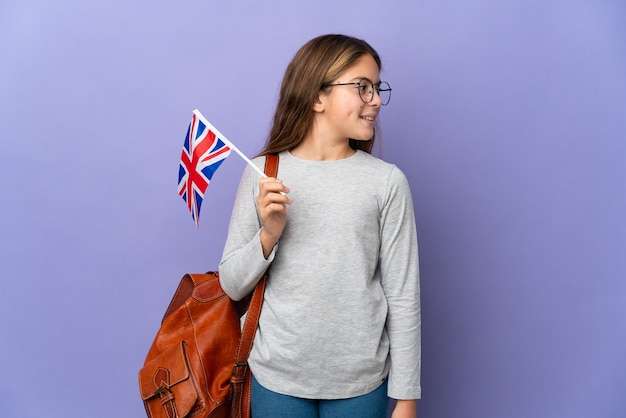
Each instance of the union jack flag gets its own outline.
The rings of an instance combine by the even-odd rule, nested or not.
[[[217,130],[209,123],[194,112],[184,143],[179,170],[178,183],[178,193],[187,204],[197,228],[199,224],[199,215],[204,194],[214,173],[228,156],[231,150],[227,143],[216,135]]]

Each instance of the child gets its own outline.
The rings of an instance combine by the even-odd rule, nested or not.
[[[279,153],[278,178],[262,178],[246,167],[239,185],[220,268],[221,287],[236,301],[249,294],[267,269],[269,274],[261,316],[249,362],[253,377],[251,412],[253,418],[385,417],[389,396],[398,400],[392,417],[416,417],[416,401],[420,396],[420,312],[417,238],[411,195],[405,175],[396,167],[371,156],[378,112],[390,100],[390,85],[380,81],[381,62],[378,53],[364,41],[343,35],[324,35],[311,40],[298,51],[285,73],[271,131],[264,150],[254,161],[262,169],[266,153]]]

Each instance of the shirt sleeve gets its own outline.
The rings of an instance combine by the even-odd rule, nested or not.
[[[252,291],[273,260],[276,249],[275,247],[268,259],[264,259],[260,238],[261,223],[256,206],[256,197],[258,193],[258,175],[249,167],[245,167],[236,196],[229,226],[228,234],[219,268],[220,282],[223,289],[232,300],[241,300]]]
[[[421,371],[421,325],[420,286],[417,237],[413,204],[410,190],[407,179],[398,168],[394,167],[389,178],[386,197],[381,216],[381,243],[379,264],[382,284],[388,304],[388,310],[386,328],[390,343],[390,366],[388,386],[388,395],[395,399],[419,399],[421,395],[420,375]]]

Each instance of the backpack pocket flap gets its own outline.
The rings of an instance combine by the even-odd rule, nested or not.
[[[142,399],[147,403],[154,401],[158,406],[167,401],[173,403],[180,416],[185,416],[191,409],[198,399],[197,389],[191,376],[186,341],[180,343],[166,350],[160,355],[146,364],[139,372],[139,384]]]

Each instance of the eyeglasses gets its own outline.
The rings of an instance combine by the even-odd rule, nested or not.
[[[364,103],[368,104],[374,99],[374,89],[377,92],[381,100],[383,106],[389,103],[392,89],[388,83],[383,81],[375,84],[367,78],[362,78],[359,82],[341,83],[327,84],[329,83],[322,84],[322,88],[334,86],[353,85],[357,86],[358,92],[361,99]]]

